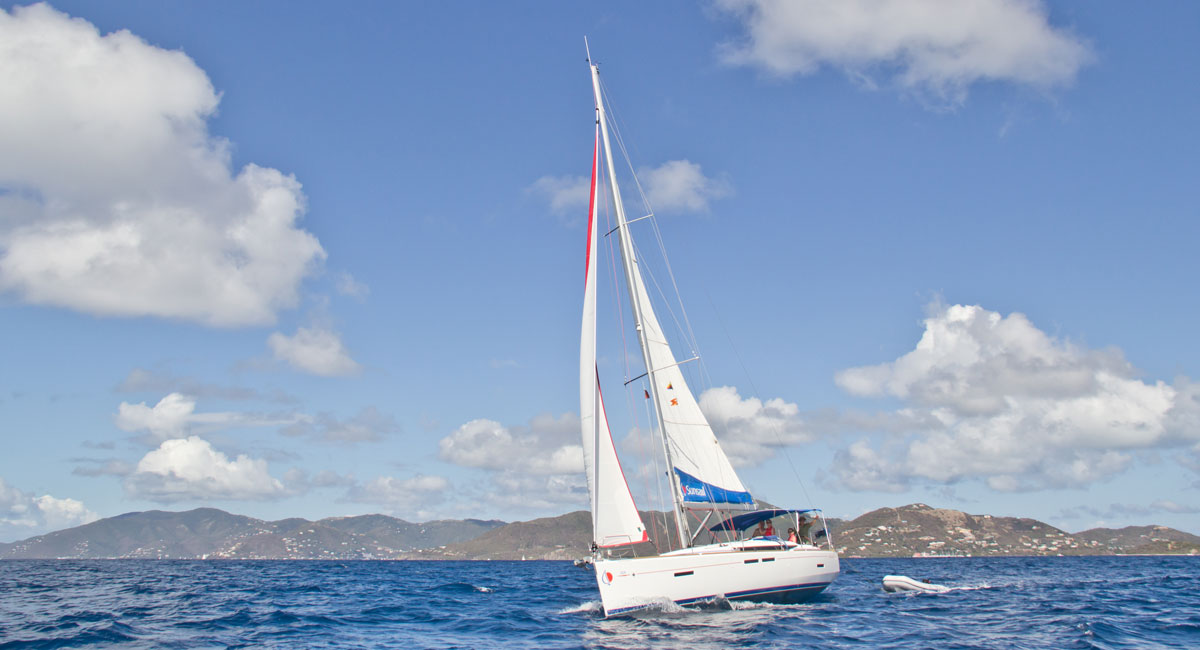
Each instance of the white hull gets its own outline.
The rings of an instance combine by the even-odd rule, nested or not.
[[[721,598],[729,600],[746,600],[790,603],[803,601],[818,594],[834,580],[839,572],[839,559],[835,552],[810,546],[764,548],[764,544],[751,541],[696,547],[659,556],[621,559],[596,558],[594,565],[605,616],[629,612],[660,604],[666,599],[678,604],[696,603]]]

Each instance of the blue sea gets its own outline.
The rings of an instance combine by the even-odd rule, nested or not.
[[[800,605],[717,603],[700,607],[668,606],[633,617],[603,619],[592,574],[567,562],[209,561],[0,561],[0,648],[689,648],[1200,648],[1200,557],[1088,557],[1050,558],[844,559],[840,578],[816,600]],[[885,574],[903,574],[952,587],[942,594],[886,594],[879,585]]]

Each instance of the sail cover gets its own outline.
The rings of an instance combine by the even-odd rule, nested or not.
[[[665,435],[670,446],[671,459],[681,493],[683,505],[691,509],[754,509],[754,500],[742,483],[722,449],[686,382],[652,307],[638,264],[633,264],[634,297],[639,303],[648,356]]]
[[[648,535],[635,505],[618,459],[606,417],[598,380],[595,355],[596,343],[596,300],[597,204],[596,199],[597,157],[599,149],[599,130],[598,126],[593,160],[583,315],[581,332],[580,365],[581,434],[591,506],[594,542],[601,548],[648,541]]]

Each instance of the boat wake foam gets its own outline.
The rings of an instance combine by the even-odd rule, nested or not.
[[[495,591],[494,587],[478,586],[467,583],[448,583],[432,588],[433,591],[456,593],[491,593]]]
[[[562,615],[575,614],[603,614],[602,603],[598,600],[594,601],[588,601],[575,607],[570,607],[559,611],[558,614]]]

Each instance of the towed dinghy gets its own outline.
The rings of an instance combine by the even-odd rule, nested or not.
[[[895,592],[910,591],[934,593],[941,593],[951,591],[948,587],[941,585],[924,582],[906,576],[894,575],[888,575],[884,577],[882,582],[884,591],[891,593]]]

